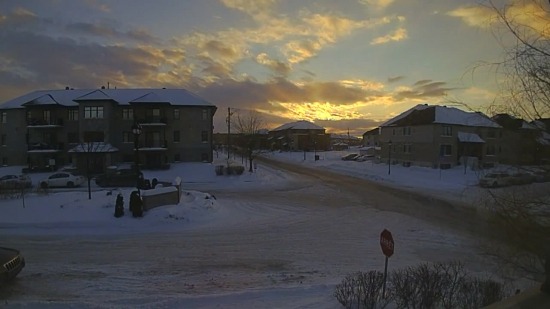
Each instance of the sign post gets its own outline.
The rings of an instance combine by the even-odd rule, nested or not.
[[[387,274],[388,258],[392,256],[394,252],[394,241],[392,235],[390,231],[386,229],[385,229],[381,232],[380,237],[380,243],[382,251],[385,256],[384,280],[383,283],[383,292],[382,294],[384,298],[385,296],[386,284]]]

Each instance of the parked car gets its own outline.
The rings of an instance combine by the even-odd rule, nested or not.
[[[374,156],[372,155],[361,155],[357,156],[354,160],[358,162],[362,162],[374,159]]]
[[[3,189],[28,188],[31,187],[32,183],[31,178],[27,175],[6,175],[1,177],[0,178],[0,188]]]
[[[360,154],[354,153],[349,153],[351,154],[344,155],[341,159],[345,161],[352,161],[356,159],[359,155]]]
[[[511,178],[510,174],[503,172],[492,172],[494,173],[489,173],[484,176],[480,179],[479,184],[482,187],[501,187],[511,185]]]
[[[0,247],[0,284],[4,283],[16,277],[19,272],[24,268],[25,264],[25,259],[18,250],[4,247]]]
[[[529,173],[524,173],[518,172],[520,173],[515,173],[511,175],[510,182],[510,184],[515,185],[521,185],[533,183],[535,180],[535,176]]]
[[[57,187],[68,187],[70,188],[82,185],[85,181],[85,178],[82,176],[77,176],[67,172],[61,172],[50,175],[47,179],[40,181],[40,188]]]
[[[550,171],[542,170],[540,170],[533,173],[534,178],[534,182],[543,183],[541,182],[546,182],[550,181]]]
[[[100,175],[95,178],[95,182],[98,186],[105,187],[135,187],[137,184],[138,175],[134,169],[118,169],[118,170]]]

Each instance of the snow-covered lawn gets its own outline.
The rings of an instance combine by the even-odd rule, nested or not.
[[[152,209],[142,218],[133,218],[128,212],[128,204],[131,188],[103,189],[92,184],[92,200],[88,199],[87,185],[72,189],[53,189],[46,192],[34,188],[22,198],[0,199],[0,245],[13,236],[22,239],[33,236],[93,236],[120,235],[131,237],[137,232],[150,234],[181,233],[236,227],[247,226],[249,230],[267,228],[272,221],[288,220],[291,213],[297,226],[313,217],[328,220],[326,211],[297,213],[295,207],[286,205],[279,207],[259,201],[252,208],[248,204],[236,205],[233,201],[230,206],[214,196],[212,192],[244,192],[268,188],[273,189],[286,187],[298,181],[295,176],[259,163],[254,173],[245,172],[239,176],[215,176],[215,165],[225,164],[225,158],[220,156],[214,163],[179,163],[164,171],[144,171],[145,177],[169,182],[179,176],[183,182],[183,193],[181,202],[177,205],[168,205]],[[394,186],[432,194],[452,200],[469,203],[485,191],[477,186],[480,172],[459,168],[444,170],[393,165],[389,175],[387,163],[343,161],[339,158],[347,151],[318,152],[320,160],[314,161],[314,153],[306,153],[306,161],[303,153],[282,153],[276,152],[263,154],[268,158],[332,170]],[[342,222],[351,222],[359,216],[370,219],[371,224],[361,226],[361,233],[343,241],[350,247],[364,241],[364,235],[372,234],[373,243],[365,244],[367,248],[358,251],[369,255],[368,265],[383,265],[377,237],[383,228],[390,226],[403,244],[398,256],[393,258],[398,266],[409,265],[428,260],[434,256],[462,258],[468,259],[470,265],[476,265],[484,257],[475,251],[476,241],[467,239],[462,235],[453,235],[450,231],[437,228],[414,218],[367,209],[358,209],[346,214]],[[300,286],[276,284],[271,288],[249,289],[219,293],[200,293],[190,296],[186,294],[166,300],[148,303],[171,307],[207,308],[219,306],[226,308],[339,308],[338,304],[332,295],[334,286],[342,277],[320,279]],[[62,306],[63,302],[46,303],[35,299],[26,299],[24,293],[8,303],[28,308],[48,307],[57,308]],[[301,267],[315,267],[321,274],[332,273],[330,261],[294,261],[295,264],[305,263]],[[117,219],[113,216],[115,200],[118,193],[123,193],[126,216]],[[348,259],[350,269],[360,270],[356,264],[360,257],[351,257],[342,252],[335,252],[331,259]],[[7,174],[19,174],[21,167],[2,167],[0,171],[0,176]],[[34,186],[49,174],[31,174]],[[22,272],[20,280],[33,280],[24,274],[32,270],[32,263]],[[126,301],[125,306],[140,305],[140,297]],[[234,162],[247,164],[239,157],[234,157]],[[476,267],[479,272],[484,272],[484,265],[480,264]],[[324,231],[320,229],[312,231],[321,235]],[[78,302],[69,302],[69,306],[77,306]],[[321,246],[330,246],[330,243],[321,242]],[[261,258],[261,252],[254,252]],[[229,228],[228,231],[241,231]]]

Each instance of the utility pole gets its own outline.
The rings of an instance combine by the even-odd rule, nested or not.
[[[227,138],[227,158],[229,161],[230,157],[230,146],[231,148],[230,141],[230,136],[231,118],[230,120],[231,115],[231,111],[230,107],[228,107],[227,124],[227,133],[228,131]]]

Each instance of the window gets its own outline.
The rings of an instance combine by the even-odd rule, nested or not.
[[[87,106],[85,107],[84,108],[84,118],[87,119],[103,119],[103,107],[101,106]]]
[[[411,128],[409,127],[403,127],[402,130],[402,134],[407,136],[410,135],[411,135]]]
[[[202,131],[201,134],[201,142],[208,142],[208,132],[206,131]]]
[[[6,146],[7,140],[7,136],[6,134],[2,134],[0,140],[0,145],[2,146]]]
[[[78,119],[78,110],[74,109],[70,110],[68,110],[68,119],[71,121],[77,121]]]
[[[174,143],[180,142],[180,131],[174,131],[173,134],[173,142],[176,142]]]
[[[450,145],[440,145],[440,156],[451,156],[452,154],[452,146]]]
[[[208,161],[208,154],[204,153],[202,153],[201,156],[201,161],[206,162]]]
[[[134,118],[134,114],[133,109],[128,108],[124,108],[122,111],[122,119],[125,120],[133,120]]]
[[[43,119],[46,124],[50,124],[51,114],[49,110],[44,110],[43,113]]]
[[[450,126],[443,126],[442,129],[443,129],[442,136],[452,136],[452,127]]]
[[[3,157],[2,160],[2,165],[8,165],[8,158],[7,157]]]
[[[395,135],[396,132],[394,128],[392,131],[392,135]]]
[[[156,108],[154,108],[153,110],[152,108],[152,113],[153,117],[160,117],[160,109]]]
[[[174,160],[175,162],[179,162],[180,160],[180,154],[178,153],[177,152],[174,156]]]
[[[133,133],[128,131],[124,131],[123,134],[123,143],[131,143],[133,142],[132,135],[133,137]]]
[[[411,152],[411,150],[412,148],[410,144],[404,144],[403,147],[403,153],[410,154]]]
[[[207,120],[208,118],[208,110],[204,109],[202,111],[202,120]]]
[[[1,112],[0,115],[0,122],[3,123],[7,123],[7,112]]]
[[[493,145],[487,145],[486,150],[486,155],[489,156],[494,156],[496,153],[496,147]]]
[[[174,109],[174,112],[173,117],[175,120],[179,120],[180,118],[180,110],[178,109]]]
[[[492,139],[496,138],[496,134],[495,130],[488,130],[487,134],[487,138],[494,138]]]

